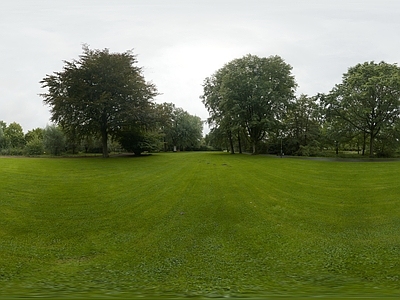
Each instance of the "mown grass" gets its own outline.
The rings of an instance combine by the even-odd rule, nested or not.
[[[90,158],[62,159],[0,158],[0,297],[179,297],[311,297],[349,297],[353,296],[392,297],[400,296],[400,162],[336,162],[213,153],[169,153],[140,158],[122,157],[106,159]]]

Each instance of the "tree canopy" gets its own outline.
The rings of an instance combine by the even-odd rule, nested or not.
[[[393,129],[400,116],[400,68],[396,65],[383,62],[378,63],[372,62],[367,62],[350,68],[343,76],[343,83],[336,85],[330,94],[327,107],[335,115],[343,120],[360,133],[369,136],[369,150],[370,156],[374,156],[374,142],[378,135],[385,131]]]
[[[156,87],[151,83],[146,82],[140,68],[136,66],[137,60],[130,50],[123,53],[111,53],[108,49],[100,50],[93,50],[84,45],[82,55],[76,60],[70,62],[66,61],[62,71],[47,76],[41,81],[42,87],[48,89],[47,93],[42,94],[45,103],[51,107],[52,121],[60,125],[66,133],[73,133],[81,136],[90,135],[99,135],[102,141],[103,157],[108,157],[108,138],[116,136],[124,126],[133,126],[145,122],[144,117],[150,103],[157,92]]]
[[[212,76],[205,79],[203,86],[204,92],[201,98],[210,114],[209,123],[215,126],[221,126],[227,131],[232,143],[232,132],[243,130],[252,145],[253,153],[257,153],[256,144],[263,139],[269,131],[279,125],[281,119],[294,95],[296,84],[294,77],[291,73],[292,67],[278,56],[260,57],[253,55],[249,55],[233,60],[215,72]]]
[[[8,143],[11,148],[19,148],[24,146],[25,144],[25,140],[23,130],[20,124],[16,123],[17,122],[12,122],[5,128],[4,133],[6,143]]]

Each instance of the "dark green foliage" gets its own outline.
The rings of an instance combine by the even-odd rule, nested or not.
[[[164,147],[164,151],[191,150],[199,149],[202,138],[202,131],[203,123],[199,117],[192,115],[180,108],[175,107],[175,105],[171,103],[156,104],[155,111],[157,117],[158,127],[163,137]]]
[[[52,120],[61,126],[74,146],[76,137],[82,138],[93,134],[101,137],[103,152],[103,157],[108,157],[108,140],[110,136],[114,138],[123,127],[143,122],[143,112],[148,110],[149,103],[156,94],[156,87],[152,84],[145,82],[141,69],[135,65],[137,61],[135,56],[129,51],[122,53],[110,53],[108,49],[100,50],[92,50],[84,45],[83,53],[78,60],[66,62],[62,72],[56,72],[52,75],[46,76],[41,82],[43,87],[48,89],[48,93],[42,95],[45,103],[51,106]]]
[[[44,152],[44,140],[37,137],[33,137],[35,138],[29,140],[26,144],[24,150],[25,154],[28,155],[42,155]]]
[[[220,127],[212,127],[210,131],[205,137],[205,141],[207,145],[212,147],[217,150],[226,150],[230,148],[227,144],[228,139],[227,139],[225,135],[225,131]]]
[[[34,128],[36,129],[29,130],[25,135],[25,140],[27,143],[31,141],[32,140],[36,139],[43,140],[43,135],[44,129],[40,128]]]
[[[25,143],[24,135],[23,130],[20,124],[13,122],[8,125],[3,131],[4,134],[3,143],[6,146],[2,148],[5,148],[21,149],[24,147]]]
[[[121,131],[118,136],[118,140],[122,147],[129,152],[133,152],[135,155],[139,156],[145,151],[149,152],[153,152],[158,151],[162,147],[161,138],[159,134],[154,132],[141,130],[135,128],[131,130]]]
[[[369,152],[370,156],[374,156],[374,142],[378,139],[383,139],[385,134],[394,129],[394,125],[398,120],[400,116],[400,69],[396,64],[367,62],[350,68],[343,76],[343,82],[337,85],[331,92],[328,98],[327,106],[334,116],[336,116],[342,120],[361,135],[369,138]]]
[[[295,154],[301,156],[308,156],[312,157],[319,156],[320,154],[320,147],[319,149],[318,144],[315,140],[314,142],[309,144],[305,146],[301,145],[300,146],[298,150]]]
[[[212,141],[216,142],[216,146],[228,149],[234,154],[236,149],[242,150],[243,143],[242,134],[252,143],[252,153],[257,152],[256,148],[262,144],[263,151],[274,152],[280,151],[280,140],[287,154],[298,155],[318,155],[324,150],[334,150],[338,156],[339,150],[355,151],[363,155],[368,152],[370,156],[394,156],[399,147],[398,123],[400,116],[400,68],[394,64],[368,62],[351,67],[343,76],[343,82],[335,86],[329,95],[319,94],[312,97],[302,95],[294,101],[293,93],[296,86],[290,66],[277,56],[266,58],[249,55],[232,61],[204,80],[202,100],[210,114],[209,124],[218,130],[211,131]]]
[[[50,125],[52,126],[46,126],[43,133],[43,141],[44,149],[49,153],[53,155],[59,155],[65,151],[65,136],[61,129],[54,125]]]
[[[9,156],[20,156],[24,155],[24,149],[22,148],[13,148],[7,147],[9,148],[0,149],[0,155]]]
[[[285,113],[290,102],[294,97],[296,84],[291,72],[292,67],[286,63],[278,56],[273,56],[266,58],[261,58],[254,55],[247,55],[242,58],[231,61],[213,75],[205,80],[203,86],[204,92],[201,98],[210,113],[210,124],[222,127],[227,133],[231,149],[233,153],[233,137],[239,131],[244,131],[252,146],[254,155],[257,151],[257,144],[266,137],[267,133],[277,128]]]
[[[0,149],[2,149],[6,147],[6,139],[4,133],[4,131],[2,127],[0,127]]]
[[[306,95],[300,95],[289,107],[287,114],[283,120],[283,128],[278,133],[278,139],[285,139],[285,153],[294,155],[311,156],[317,155],[320,151],[318,145],[321,140],[322,120],[324,116],[322,109],[317,101],[316,97],[309,97]]]
[[[43,140],[44,136],[44,129],[40,128],[36,128],[32,130],[30,130],[25,134],[25,138],[26,144],[24,150],[25,154],[28,155],[40,155],[44,153],[44,144]]]
[[[200,118],[196,116],[191,115],[187,112],[182,109],[176,108],[173,114],[173,120],[172,125],[170,129],[166,134],[167,140],[170,140],[170,144],[176,146],[181,150],[191,150],[195,149],[199,147],[202,136],[202,122]]]

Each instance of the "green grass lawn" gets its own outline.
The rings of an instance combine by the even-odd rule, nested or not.
[[[174,297],[196,296],[203,297],[343,297],[360,296],[379,297],[400,296],[400,162],[341,162],[213,153],[168,153],[139,158],[130,157],[98,158],[0,158],[0,297],[153,297],[157,296]]]

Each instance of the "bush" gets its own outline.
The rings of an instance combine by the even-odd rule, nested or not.
[[[300,146],[298,152],[297,150],[297,155],[302,156],[310,156],[312,157],[319,156],[320,152],[320,147],[319,143],[315,140],[312,140],[309,145],[304,146],[302,145]]]
[[[65,151],[65,145],[66,139],[64,133],[57,127],[53,125],[51,126],[47,126],[44,131],[43,134],[43,141],[46,151],[54,155],[59,155],[63,152]]]
[[[152,152],[158,151],[161,147],[160,136],[158,133],[141,131],[137,129],[133,129],[129,131],[124,131],[119,134],[118,140],[120,144],[125,150],[129,152],[133,152],[135,155],[139,155],[143,152],[147,151]]]
[[[27,155],[40,155],[44,153],[44,148],[43,141],[40,139],[36,137],[35,137],[27,143],[24,150],[26,156]]]
[[[24,154],[24,150],[21,148],[5,148],[0,151],[0,154],[4,156],[22,156]]]
[[[376,153],[377,157],[382,158],[390,158],[395,157],[395,150],[393,149],[387,148],[389,149],[384,149],[379,151]]]

